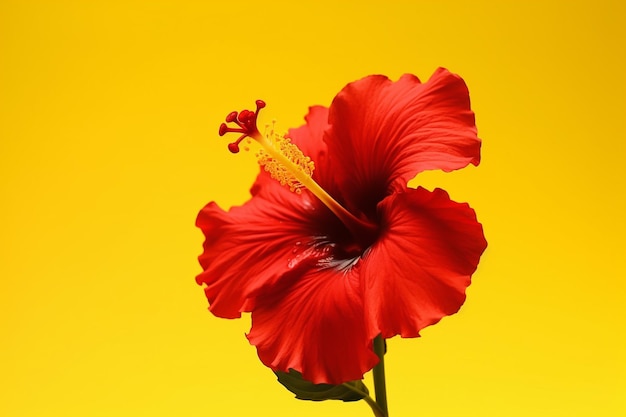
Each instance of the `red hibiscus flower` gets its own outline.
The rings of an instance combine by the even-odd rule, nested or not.
[[[425,84],[412,75],[404,75],[396,83],[381,75],[370,76],[347,85],[328,107],[311,106],[304,126],[288,131],[289,142],[279,151],[292,161],[310,158],[316,167],[306,180],[286,181],[295,193],[262,171],[251,189],[251,200],[226,212],[211,202],[198,214],[197,225],[207,237],[199,261],[204,270],[196,279],[204,286],[212,314],[226,318],[238,318],[242,312],[252,312],[252,328],[247,336],[264,364],[276,371],[298,370],[309,382],[337,384],[360,378],[379,361],[371,346],[374,337],[418,337],[420,330],[459,310],[465,299],[465,290],[487,244],[473,210],[466,204],[452,201],[443,189],[408,188],[407,182],[423,170],[438,169],[452,171],[480,161],[480,147],[465,81],[444,69],[438,69]],[[235,152],[244,136],[264,141],[256,126],[256,116],[265,103],[257,101],[257,111],[231,112],[226,121],[236,123],[239,128],[220,127],[220,133],[241,132],[241,139],[228,147]],[[283,169],[279,159],[272,171]],[[271,154],[265,159],[276,160],[278,154]]]

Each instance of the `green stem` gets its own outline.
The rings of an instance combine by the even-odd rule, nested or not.
[[[384,367],[385,341],[379,334],[374,340],[374,351],[379,358],[379,362],[373,369],[373,374],[376,402],[383,412],[384,417],[389,417],[386,394],[385,370]]]
[[[373,411],[376,417],[386,417],[383,411],[373,399],[366,393],[353,386],[350,382],[345,382],[347,383],[341,384],[348,388],[352,391],[362,396],[363,398]]]

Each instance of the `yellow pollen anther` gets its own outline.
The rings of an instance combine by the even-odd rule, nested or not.
[[[269,153],[261,149],[257,155],[259,164],[276,180],[282,185],[289,187],[290,191],[300,194],[305,187],[300,180],[303,175],[310,178],[315,168],[314,162],[299,149],[291,140],[275,130],[275,121],[272,121],[271,127],[267,124],[263,142],[264,148],[270,146],[274,152]],[[282,162],[275,158],[276,152],[282,156]],[[290,162],[289,167],[285,166],[283,157]]]

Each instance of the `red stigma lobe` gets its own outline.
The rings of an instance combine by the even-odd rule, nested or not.
[[[221,124],[219,128],[219,135],[222,136],[228,133],[241,133],[240,137],[235,141],[227,145],[230,153],[235,153],[239,152],[239,143],[248,136],[253,138],[260,135],[257,125],[257,119],[259,111],[267,105],[263,100],[256,100],[256,111],[250,111],[245,109],[238,113],[239,112],[234,111],[228,114],[225,119],[226,122]],[[229,127],[226,123],[234,123],[239,127]]]

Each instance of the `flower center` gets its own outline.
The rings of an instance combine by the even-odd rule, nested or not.
[[[227,123],[234,123],[239,127],[230,127],[225,123],[220,124],[219,135],[223,136],[227,133],[240,133],[239,138],[228,145],[229,152],[238,153],[241,142],[246,138],[251,138],[260,144],[263,150],[259,153],[259,163],[275,179],[283,185],[289,186],[290,190],[299,194],[303,187],[307,189],[329,208],[356,237],[370,240],[378,231],[377,227],[368,221],[357,217],[344,208],[321,187],[312,177],[315,163],[287,138],[275,131],[273,125],[265,134],[261,134],[257,127],[257,119],[259,111],[267,105],[261,100],[256,100],[256,111],[243,110],[239,113],[235,111],[229,113],[225,119]]]

